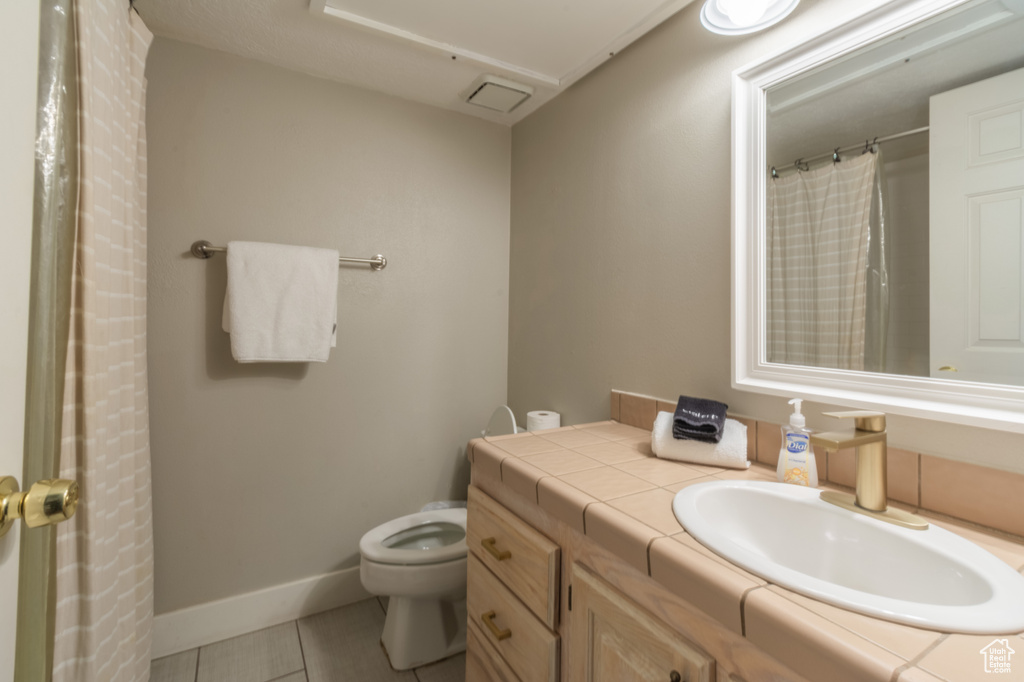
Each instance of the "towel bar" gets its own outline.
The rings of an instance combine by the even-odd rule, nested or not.
[[[202,259],[208,259],[215,253],[227,251],[227,247],[213,246],[209,241],[203,240],[198,240],[192,244],[190,250],[193,256]],[[384,269],[387,264],[387,259],[382,255],[379,254],[372,258],[361,258],[339,257],[339,264],[344,263],[362,263],[369,264],[373,270],[378,271]]]

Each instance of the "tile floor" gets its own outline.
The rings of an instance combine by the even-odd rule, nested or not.
[[[151,663],[150,682],[465,682],[465,654],[460,655],[410,671],[398,672],[392,669],[379,643],[386,609],[383,602],[373,598],[343,607],[156,660]]]

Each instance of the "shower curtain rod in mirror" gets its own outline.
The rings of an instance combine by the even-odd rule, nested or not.
[[[863,145],[859,143],[840,148],[838,147],[831,152],[827,152],[813,157],[797,159],[792,165],[794,168],[806,170],[809,163],[832,157],[836,161],[840,160],[836,156],[858,150],[868,151],[874,145],[914,135],[929,132],[929,125],[919,128],[872,139],[866,139]],[[773,165],[770,170],[773,177],[778,177],[777,167]],[[790,166],[783,166],[782,170],[788,170]]]

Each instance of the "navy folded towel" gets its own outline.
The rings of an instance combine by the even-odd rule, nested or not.
[[[723,403],[708,399],[680,396],[674,415],[672,431],[674,438],[696,440],[711,443],[720,443],[723,434],[728,406]]]

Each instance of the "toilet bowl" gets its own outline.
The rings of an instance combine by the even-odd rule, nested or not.
[[[393,667],[404,671],[466,650],[466,588],[467,548],[465,539],[466,508],[454,508],[415,513],[389,521],[367,532],[360,541],[360,577],[364,588],[372,594],[389,596],[389,600],[383,633],[381,639]]]

